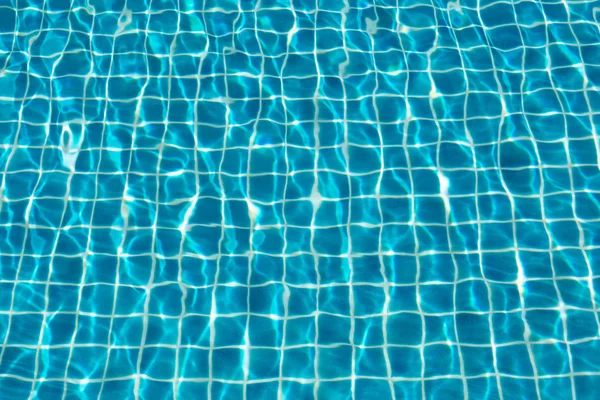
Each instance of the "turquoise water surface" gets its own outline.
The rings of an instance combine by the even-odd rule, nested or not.
[[[596,399],[600,397],[600,162],[600,5],[597,1],[405,0],[5,0],[0,3],[0,399],[380,399]]]

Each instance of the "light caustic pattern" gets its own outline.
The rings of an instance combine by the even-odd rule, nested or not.
[[[274,399],[468,398],[475,399],[596,399],[600,385],[600,351],[597,289],[600,281],[600,178],[597,130],[600,122],[600,12],[595,1],[296,0],[233,1],[229,0],[4,0],[0,10],[0,397],[16,399],[130,398],[141,399]]]

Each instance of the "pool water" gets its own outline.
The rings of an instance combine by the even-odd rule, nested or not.
[[[267,0],[5,0],[0,5],[0,397],[15,399],[430,399],[597,399],[600,385],[600,153],[600,5],[596,1]]]

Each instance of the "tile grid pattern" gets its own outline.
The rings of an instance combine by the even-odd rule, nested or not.
[[[587,398],[599,381],[597,288],[600,278],[598,141],[597,137],[600,72],[598,14],[593,2],[399,2],[232,2],[154,0],[143,2],[46,1],[42,9],[35,1],[0,6],[0,86],[0,168],[0,282],[1,392],[17,398],[65,398],[83,393],[92,399],[123,394],[144,398],[175,396],[186,398],[318,396],[323,398],[424,397],[504,398],[505,393],[522,393],[525,398]]]

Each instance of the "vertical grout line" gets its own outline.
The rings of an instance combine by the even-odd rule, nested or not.
[[[348,100],[346,85],[346,67],[350,64],[350,59],[346,36],[347,32],[346,26],[347,20],[347,15],[350,10],[349,0],[344,0],[344,7],[341,11],[341,28],[343,43],[343,47],[345,54],[345,61],[339,65],[339,70],[342,81],[344,109],[344,115],[343,119],[344,127],[344,142],[342,146],[342,152],[344,159],[349,193],[348,206],[348,214],[346,223],[347,255],[350,272],[348,287],[349,295],[350,319],[350,325],[349,342],[352,349],[351,374],[351,394],[352,400],[356,400],[356,346],[354,342],[355,326],[355,308],[353,286],[354,273],[351,226],[352,216],[352,186],[349,147],[347,104]]]
[[[395,16],[397,33],[403,58],[404,64],[406,68],[406,78],[404,90],[404,98],[406,110],[405,120],[403,122],[403,129],[402,146],[407,163],[407,168],[410,186],[410,220],[407,225],[412,229],[414,244],[415,242],[413,256],[416,262],[415,288],[417,309],[421,320],[421,338],[419,348],[421,366],[420,373],[420,379],[421,399],[426,400],[425,381],[425,364],[424,350],[426,342],[426,322],[424,313],[421,306],[420,287],[421,266],[420,259],[420,248],[416,230],[415,191],[414,180],[411,171],[413,171],[408,142],[409,124],[416,121],[412,114],[409,98],[409,83],[410,79],[408,58],[405,51],[402,38],[401,33],[406,33],[408,28],[400,25],[400,13],[399,0],[396,0],[397,7]]]
[[[373,62],[375,78],[375,84],[371,98],[376,118],[376,125],[379,143],[379,154],[380,166],[379,175],[376,186],[376,192],[377,208],[379,216],[378,255],[378,259],[380,267],[379,271],[383,280],[383,288],[385,300],[382,312],[383,342],[383,352],[386,370],[387,380],[390,391],[390,395],[394,397],[394,385],[392,379],[392,371],[389,353],[387,325],[389,313],[390,300],[390,286],[385,271],[383,256],[383,234],[384,220],[381,203],[381,187],[384,173],[385,163],[385,159],[383,138],[381,130],[380,113],[377,103],[377,96],[379,88],[379,72],[375,55],[375,40],[374,35],[377,29],[377,23],[379,22],[378,7],[375,8],[376,21],[367,20],[367,29],[370,37],[371,49],[371,58]]]
[[[158,151],[158,158],[155,175],[156,183],[156,193],[154,202],[156,206],[152,230],[152,263],[149,281],[145,289],[144,313],[143,318],[142,336],[136,366],[136,372],[134,388],[135,399],[138,400],[140,396],[141,370],[144,348],[145,350],[148,331],[149,311],[149,307],[152,294],[152,290],[155,286],[155,280],[157,265],[157,258],[163,258],[157,251],[157,242],[159,213],[160,207],[160,177],[161,165],[163,158],[163,154],[166,144],[166,135],[168,131],[169,123],[169,116],[171,105],[171,99],[173,75],[173,60],[179,29],[175,34],[169,50],[169,70],[167,92],[167,104],[163,121],[164,127]],[[180,26],[179,17],[179,13],[177,26]]]
[[[477,230],[477,252],[479,263],[479,269],[487,291],[487,298],[489,305],[488,318],[494,373],[499,396],[499,400],[504,400],[504,396],[497,363],[497,347],[493,322],[494,307],[493,303],[492,290],[490,282],[485,276],[483,268],[483,255],[481,245],[482,238],[481,231],[481,217],[479,205],[479,178],[476,154],[474,141],[470,133],[467,122],[467,111],[468,99],[470,91],[469,84],[469,80],[466,71],[465,64],[461,47],[453,25],[450,13],[454,11],[458,12],[462,14],[459,3],[453,8],[448,7],[448,11],[452,37],[456,44],[461,63],[465,86],[466,91],[463,111],[464,115],[463,124],[469,147],[473,161],[473,170],[475,178],[475,202]]]
[[[294,24],[292,28],[288,33],[288,37],[286,45],[286,52],[282,66],[280,83],[282,104],[284,109],[284,122],[285,126],[284,143],[285,160],[286,167],[285,182],[283,192],[282,217],[284,226],[283,229],[283,237],[284,243],[282,252],[283,264],[283,274],[282,278],[283,292],[283,304],[284,310],[282,336],[282,340],[280,349],[279,372],[279,381],[277,395],[279,400],[284,400],[283,385],[283,370],[286,344],[287,324],[289,317],[289,305],[290,291],[286,280],[287,278],[288,226],[286,214],[286,204],[290,171],[290,163],[288,157],[288,125],[288,111],[286,105],[286,99],[283,82],[284,76],[284,71],[288,63],[291,40],[297,29],[297,16],[294,7],[293,0],[290,0],[290,7],[294,20]],[[261,55],[264,62],[264,55],[261,48]],[[264,75],[264,67],[260,72]],[[262,96],[262,86],[261,88],[261,98]]]
[[[450,182],[443,174],[440,162],[440,154],[442,139],[442,131],[434,104],[435,99],[441,96],[437,91],[432,73],[432,55],[439,47],[439,23],[437,17],[436,8],[433,12],[435,23],[435,37],[433,45],[427,52],[427,71],[431,86],[431,90],[429,94],[429,105],[431,110],[438,134],[436,146],[436,151],[435,168],[439,182],[440,192],[440,196],[444,203],[445,211],[445,221],[446,239],[452,261],[454,271],[453,286],[453,329],[456,341],[456,346],[458,354],[460,373],[460,377],[463,388],[463,397],[468,400],[469,396],[461,345],[457,325],[457,316],[456,301],[459,272],[455,254],[451,238],[450,231],[451,210],[448,190]],[[452,343],[448,339],[448,346],[452,348]]]
[[[127,192],[131,170],[132,161],[135,155],[134,151],[137,135],[137,128],[141,125],[140,121],[142,112],[142,104],[145,92],[147,88],[150,77],[148,53],[148,36],[147,33],[144,42],[145,56],[146,78],[138,97],[134,117],[134,123],[132,129],[131,145],[132,149],[128,164],[127,170],[125,173],[125,183],[124,192],[121,205],[121,213],[124,218],[124,223],[123,234],[117,252],[117,260],[115,284],[113,299],[113,303],[110,320],[108,341],[107,346],[107,358],[103,373],[102,382],[98,396],[101,400],[107,378],[108,368],[111,356],[113,327],[116,314],[117,305],[120,282],[120,276],[122,259],[127,256],[123,252],[129,226],[129,222],[128,218],[130,213],[129,205],[130,197]],[[108,101],[108,85],[109,77],[106,84],[105,93],[106,98],[105,113],[106,113]],[[146,31],[148,31],[150,16],[148,16],[146,27]],[[94,15],[96,15],[95,8]],[[104,119],[106,122],[106,115]]]
[[[249,141],[247,167],[245,176],[246,178],[246,191],[245,195],[248,208],[248,212],[250,220],[249,248],[247,286],[247,311],[244,341],[244,376],[243,399],[247,400],[247,387],[250,376],[250,365],[252,354],[252,345],[250,339],[251,292],[251,286],[253,263],[255,252],[253,242],[254,234],[257,227],[257,220],[260,210],[252,201],[251,190],[251,179],[252,153],[254,149],[256,138],[258,134],[258,125],[262,112],[263,102],[262,95],[264,71],[265,71],[265,59],[260,41],[258,41],[261,58],[261,71],[259,79],[259,87],[260,93],[259,106],[256,117],[252,125],[252,134]],[[258,0],[253,11],[255,15],[255,36],[258,28],[257,23],[257,15],[261,8],[262,2]],[[241,0],[238,0],[238,6],[240,13],[233,24],[234,28],[241,14]]]
[[[322,202],[322,198],[319,192],[319,177],[318,170],[320,151],[320,109],[319,104],[321,77],[322,77],[318,60],[317,29],[319,13],[318,1],[315,1],[315,14],[313,40],[314,40],[313,55],[315,62],[317,77],[317,83],[313,98],[313,104],[315,108],[315,113],[313,122],[315,145],[314,152],[315,152],[313,168],[313,173],[314,181],[310,197],[311,203],[313,209],[310,226],[310,248],[313,259],[316,279],[316,300],[314,322],[315,320],[314,359],[313,365],[315,378],[313,393],[314,398],[318,400],[321,380],[319,370],[320,355],[319,346],[319,321],[320,315],[319,302],[321,283],[321,277],[319,269],[319,255],[315,248],[315,225],[317,217],[317,213]]]
[[[501,156],[502,128],[508,115],[504,98],[504,93],[498,76],[498,72],[491,48],[491,44],[488,37],[487,31],[484,30],[486,43],[493,69],[493,72],[501,102],[502,112],[498,130],[496,165],[504,193],[508,196],[511,207],[512,237],[515,254],[515,259],[517,266],[518,274],[516,282],[518,288],[521,306],[521,315],[524,325],[524,339],[534,375],[537,399],[541,400],[541,393],[539,384],[538,371],[534,356],[530,339],[531,331],[526,318],[526,310],[524,296],[526,278],[523,268],[520,256],[520,249],[517,238],[517,232],[514,196],[508,187],[502,175]],[[481,0],[477,0],[477,13],[481,26],[485,26],[481,16]]]

